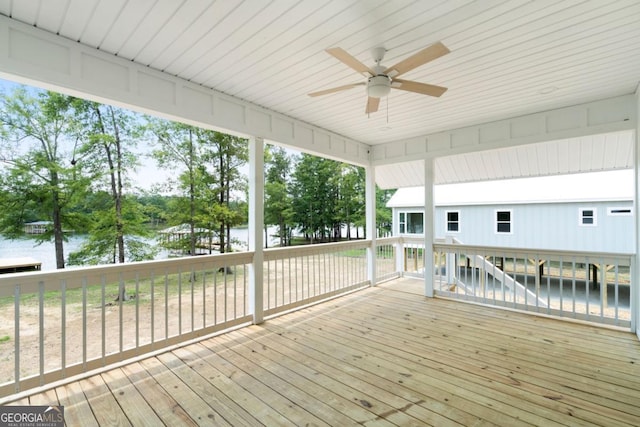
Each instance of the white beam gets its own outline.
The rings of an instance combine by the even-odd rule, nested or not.
[[[418,159],[481,151],[584,136],[636,129],[638,108],[635,95],[625,95],[548,111],[460,128],[374,146],[372,159],[375,166],[414,161]]]
[[[256,136],[306,152],[363,166],[369,163],[369,146],[251,103],[187,81],[174,76],[81,44],[0,15],[0,78],[117,106],[243,137]]]
[[[426,159],[424,163],[425,184],[424,187],[425,213],[423,218],[424,240],[424,267],[425,297],[434,297],[434,254],[433,250],[434,236],[434,216],[435,210],[433,184],[435,175],[434,166],[434,159]]]
[[[377,254],[376,245],[377,230],[376,223],[376,193],[375,172],[375,168],[371,166],[365,168],[366,177],[365,190],[365,202],[366,238],[370,241],[370,245],[367,250],[367,268],[368,266],[367,276],[371,286],[375,286],[377,281],[376,274],[376,258]]]
[[[251,138],[249,142],[249,235],[248,250],[254,252],[253,262],[249,268],[250,277],[249,286],[249,310],[253,316],[253,324],[259,324],[264,321],[263,316],[264,307],[263,300],[263,289],[264,275],[263,271],[264,255],[263,251],[264,245],[263,239],[264,219],[264,140],[260,138]]]
[[[630,298],[631,318],[631,330],[635,332],[640,339],[640,240],[640,208],[639,204],[640,200],[640,86],[636,89],[635,100],[638,107],[637,110],[638,118],[636,122],[636,128],[635,137],[636,141],[634,153],[635,154],[634,175],[634,204],[635,234],[635,256],[632,263],[631,292]]]

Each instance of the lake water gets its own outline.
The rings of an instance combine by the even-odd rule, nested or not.
[[[10,240],[0,237],[0,258],[9,258],[28,257],[33,258],[41,262],[43,271],[55,270],[56,267],[54,246],[53,242],[45,242],[39,245],[33,239],[24,239]],[[81,245],[86,238],[84,235],[72,235],[64,245],[65,259],[67,259],[69,254],[79,249]],[[244,243],[245,247],[248,240],[248,228],[235,228],[231,230],[231,238]],[[165,259],[170,256],[169,252],[165,250],[161,250],[158,254],[155,259]],[[270,239],[270,247],[274,244],[273,239]],[[268,234],[272,234],[276,231],[271,229]],[[156,240],[150,239],[152,243]]]

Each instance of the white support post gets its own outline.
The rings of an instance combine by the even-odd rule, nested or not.
[[[377,281],[376,274],[376,256],[377,252],[376,243],[377,232],[376,221],[376,194],[375,169],[372,165],[365,168],[366,177],[365,190],[365,201],[366,207],[365,211],[366,219],[366,238],[370,241],[370,245],[367,250],[367,278],[370,282],[370,286],[375,286]]]
[[[395,243],[394,247],[395,249],[395,263],[396,271],[399,272],[400,276],[404,276],[405,268],[404,262],[404,258],[405,248],[403,240],[401,236],[399,242]]]
[[[640,339],[640,328],[639,324],[640,320],[640,207],[638,206],[640,202],[640,85],[636,90],[636,125],[634,155],[635,159],[634,164],[634,200],[635,244],[635,255],[631,267],[631,291],[630,299],[631,321],[631,329]]]
[[[457,285],[456,270],[456,253],[451,252],[445,255],[445,264],[447,285]],[[453,244],[454,241],[452,236],[446,236],[445,241],[448,244]]]
[[[263,252],[264,244],[263,239],[264,217],[264,142],[262,138],[251,138],[249,142],[249,237],[248,247],[250,251],[254,251],[253,262],[249,267],[250,278],[249,285],[249,309],[253,316],[253,324],[259,324],[264,321],[263,290],[264,273],[263,268],[264,256]]]
[[[424,267],[425,297],[434,297],[434,254],[433,250],[434,234],[434,200],[433,196],[434,168],[434,158],[425,158],[425,180],[424,191],[425,209],[423,231],[424,229]]]

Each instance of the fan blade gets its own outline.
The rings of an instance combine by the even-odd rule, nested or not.
[[[367,104],[365,112],[367,114],[378,111],[379,103],[381,98],[377,98],[369,97],[368,98]]]
[[[309,95],[307,96],[314,97],[329,94],[349,89],[358,86],[362,86],[366,83],[362,82],[360,83],[356,83],[342,86],[323,90],[307,94]]]
[[[394,79],[392,83],[392,88],[403,90],[436,97],[440,97],[442,94],[448,90],[446,87],[444,87],[428,84],[412,81],[398,79]]]
[[[333,56],[337,59],[357,72],[362,74],[368,77],[376,75],[376,73],[347,52],[341,48],[338,47],[326,49],[326,52]]]
[[[440,42],[438,42],[418,52],[393,66],[388,68],[384,72],[384,74],[392,78],[401,75],[442,56],[450,52],[446,46]]]

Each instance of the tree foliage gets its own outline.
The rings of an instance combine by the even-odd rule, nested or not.
[[[217,132],[198,128],[182,124],[150,119],[148,128],[155,140],[153,155],[159,167],[174,168],[179,172],[171,187],[178,194],[170,206],[172,214],[168,216],[169,223],[175,226],[187,224],[189,228],[188,240],[176,249],[185,249],[195,256],[197,242],[204,237],[209,237],[208,248],[212,250],[212,241],[214,231],[220,246],[220,252],[227,252],[231,250],[230,231],[232,227],[246,222],[246,210],[241,209],[233,195],[243,193],[246,183],[238,169],[247,163],[248,151],[246,140]]]
[[[265,152],[265,199],[264,210],[265,232],[267,225],[273,225],[277,227],[277,234],[280,246],[286,246],[290,245],[293,229],[293,219],[294,213],[292,203],[292,196],[289,191],[290,183],[290,172],[292,160],[285,149],[280,147],[268,146]],[[268,236],[265,236],[265,245],[268,241]]]
[[[47,220],[52,224],[44,234],[32,236],[41,241],[54,241],[57,267],[63,269],[65,231],[72,230],[88,234],[85,244],[68,258],[71,264],[119,263],[152,258],[155,252],[148,239],[150,229],[165,225],[188,225],[189,235],[182,249],[195,255],[204,229],[209,239],[209,252],[215,237],[223,253],[231,250],[231,228],[247,222],[246,177],[241,171],[248,161],[247,141],[237,137],[188,125],[142,116],[117,108],[50,92],[20,88],[7,95],[0,94],[0,161],[4,166],[0,171],[0,234],[13,238],[24,236],[24,222]],[[265,155],[265,225],[275,226],[280,247],[290,245],[294,231],[301,232],[311,243],[353,238],[358,238],[365,225],[365,174],[362,168],[306,154],[296,155],[283,148],[268,146]],[[138,164],[140,154],[135,151],[136,143],[151,136],[154,158],[159,169],[173,171],[163,190],[172,192],[171,196],[160,196],[154,191],[137,197],[131,177]],[[390,213],[385,206],[387,193],[377,191],[377,220],[384,225],[391,224]]]
[[[138,164],[136,155],[132,150],[141,133],[140,117],[129,112],[115,107],[82,100],[74,100],[73,105],[77,118],[82,130],[82,138],[87,142],[80,148],[80,154],[86,164],[85,168],[90,170],[93,177],[92,190],[101,192],[99,197],[92,198],[96,203],[87,206],[90,220],[89,235],[87,240],[76,253],[71,254],[70,263],[85,264],[123,263],[129,261],[152,259],[157,251],[144,239],[149,236],[145,225],[146,219],[142,208],[131,194],[134,188],[129,176]],[[122,287],[120,298],[127,299]]]
[[[91,178],[75,160],[75,152],[84,142],[80,140],[79,129],[73,107],[74,98],[52,92],[39,91],[33,94],[21,86],[11,93],[0,95],[0,123],[5,140],[2,147],[2,162],[7,166],[1,180],[3,213],[0,217],[0,232],[11,237],[21,236],[23,224],[31,220],[47,220],[52,224],[45,233],[37,236],[40,241],[54,241],[57,268],[64,268],[64,229],[82,228],[82,220],[70,208],[86,191]]]

